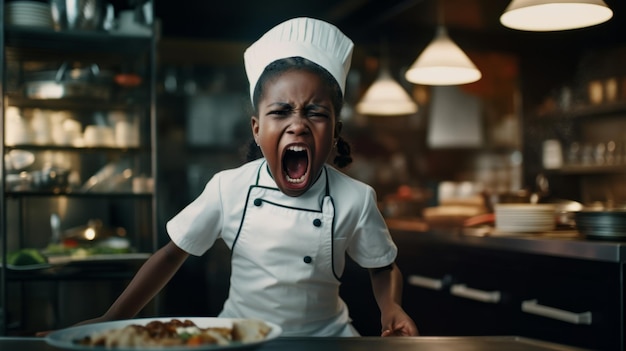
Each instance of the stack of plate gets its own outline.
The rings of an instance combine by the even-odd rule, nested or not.
[[[45,3],[33,1],[21,0],[6,3],[5,8],[5,23],[9,25],[34,27],[53,28],[53,24],[50,5]]]
[[[552,204],[496,204],[495,209],[495,217],[496,229],[501,232],[518,233],[523,233],[542,232],[554,230],[556,225],[555,216],[556,206]]]
[[[587,238],[596,239],[601,239],[622,240],[626,239],[626,209],[616,209],[612,210],[593,211],[595,210],[580,211],[575,213],[575,220],[578,231]]]

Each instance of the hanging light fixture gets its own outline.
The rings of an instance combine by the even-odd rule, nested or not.
[[[508,6],[500,18],[500,22],[505,26],[514,29],[530,31],[555,31],[581,28],[596,25],[607,21],[613,16],[613,12],[603,0],[513,0]]]
[[[390,74],[388,67],[382,67],[380,72],[377,78],[374,82],[366,91],[363,97],[356,106],[357,112],[367,115],[379,115],[383,116],[404,115],[416,113],[419,110],[417,105],[406,91]]]
[[[446,29],[443,25],[439,25],[434,39],[416,60],[405,74],[406,79],[412,83],[428,85],[456,85],[465,84],[477,81],[482,77],[481,73],[465,53],[449,37]]]
[[[387,116],[406,115],[418,112],[418,106],[407,92],[391,75],[387,55],[386,43],[382,43],[382,55],[379,74],[377,78],[374,82],[366,91],[362,98],[357,104],[356,109],[360,114],[369,115]]]

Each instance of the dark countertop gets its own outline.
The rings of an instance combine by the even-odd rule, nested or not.
[[[347,338],[321,338],[311,337],[289,338],[279,338],[260,345],[259,347],[243,348],[264,351],[291,351],[295,350],[304,351],[363,351],[382,350],[405,351],[502,351],[546,351],[550,350],[569,351],[583,350],[573,347],[513,336],[487,336],[483,337],[411,337],[391,338],[369,337]],[[51,351],[62,350],[47,344],[43,338],[22,338],[0,337],[0,351]],[[199,346],[196,350],[203,350]],[[218,348],[210,348],[214,350]]]
[[[516,234],[503,234],[495,232],[491,228],[459,229],[450,228],[438,230],[432,229],[428,231],[412,230],[408,224],[396,225],[392,222],[387,222],[392,233],[401,233],[405,235],[419,235],[426,239],[448,244],[452,244],[484,248],[508,250],[525,253],[548,255],[559,257],[619,263],[626,263],[626,242],[593,240],[588,240],[581,236],[575,231],[570,230],[556,231],[546,233]]]

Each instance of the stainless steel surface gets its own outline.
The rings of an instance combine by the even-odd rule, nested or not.
[[[55,28],[58,30],[99,30],[103,29],[104,19],[105,21],[107,2],[100,0],[50,0],[51,9],[51,13]]]
[[[61,227],[60,218],[58,214],[56,213],[52,213],[50,218],[51,230],[52,234],[51,243],[54,244],[59,244],[61,239]]]
[[[262,351],[280,351],[284,350],[315,351],[319,350],[328,351],[361,351],[382,350],[405,351],[419,351],[423,350],[434,351],[529,351],[546,351],[550,350],[571,351],[583,350],[583,349],[531,339],[513,336],[498,336],[494,337],[486,336],[479,336],[475,337],[408,337],[384,338],[374,337],[340,338],[304,337],[292,338],[277,338],[254,349]],[[48,351],[61,350],[47,344],[43,338],[0,338],[0,349],[8,351],[26,350],[33,351]]]
[[[531,235],[507,236],[493,236],[479,237],[464,235],[451,236],[447,239],[470,245],[506,249],[521,252],[552,255],[555,256],[611,262],[626,262],[626,242],[619,242],[597,241],[586,240],[577,236],[557,235],[544,234],[529,234]]]
[[[430,240],[446,243],[479,247],[508,250],[525,253],[549,255],[570,258],[609,262],[626,262],[626,241],[618,241],[586,240],[575,231],[555,232],[540,234],[496,235],[491,235],[487,232],[482,232],[478,230],[453,230],[443,231],[435,232],[415,232],[411,235],[427,236]],[[392,233],[397,229],[390,225]]]

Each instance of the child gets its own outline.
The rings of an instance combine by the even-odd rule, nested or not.
[[[384,221],[376,206],[375,194],[372,188],[343,174],[325,163],[335,147],[340,149],[335,160],[341,167],[350,162],[349,149],[340,137],[341,123],[337,120],[342,104],[346,77],[354,44],[335,27],[324,22],[308,18],[296,18],[276,26],[246,50],[244,57],[254,111],[251,121],[252,134],[262,157],[238,168],[220,172],[209,181],[201,195],[166,224],[171,240],[148,260],[118,299],[103,316],[83,323],[134,317],[166,284],[189,255],[202,255],[221,237],[232,251],[232,269],[229,296],[219,317],[257,318],[280,324],[285,336],[307,335],[322,336],[358,336],[351,324],[347,307],[339,296],[340,277],[344,268],[346,251],[361,266],[369,268],[375,297],[381,311],[382,335],[417,335],[415,324],[400,306],[402,276],[394,262],[397,252]]]

